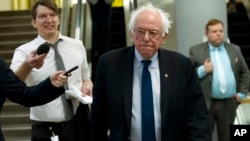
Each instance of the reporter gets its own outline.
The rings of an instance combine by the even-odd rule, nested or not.
[[[64,71],[58,71],[53,74],[37,85],[31,87],[27,87],[25,83],[18,78],[13,71],[9,69],[6,63],[3,59],[0,58],[0,107],[0,111],[1,111],[3,104],[6,98],[7,98],[16,103],[18,103],[24,106],[28,107],[40,105],[44,104],[53,100],[59,96],[64,93],[65,89],[64,89],[63,85],[67,80],[67,76],[63,75]],[[1,130],[0,131],[0,140],[2,141],[4,137],[3,136]]]

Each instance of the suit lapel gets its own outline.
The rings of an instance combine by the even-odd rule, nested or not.
[[[167,109],[169,101],[169,96],[171,92],[170,93],[171,82],[174,82],[170,80],[169,76],[173,76],[174,71],[176,71],[170,68],[173,68],[173,61],[170,60],[170,56],[161,50],[159,52],[159,60],[160,78],[161,87],[160,102],[161,114],[162,126],[162,128],[164,124],[167,116]],[[165,53],[164,55],[162,54]]]
[[[237,63],[237,62],[239,58],[238,59],[235,55],[235,51],[233,50],[231,49],[233,48],[230,48],[228,43],[225,42],[224,45],[225,49],[227,52],[228,56],[230,60],[233,71],[234,73],[236,69],[235,68],[235,63]]]
[[[202,53],[205,59],[203,60],[206,61],[204,60],[208,58],[212,59],[210,57],[210,53],[208,43],[209,42],[205,43],[202,47]]]
[[[132,105],[132,93],[133,93],[132,89],[133,81],[134,57],[134,47],[128,47],[128,53],[124,55],[123,59],[122,59],[119,67],[120,69],[121,75],[120,73],[122,80],[121,80],[123,87],[124,105],[126,116],[126,118],[128,129],[130,129],[131,123]]]
[[[200,60],[204,60],[201,62],[204,62],[208,57],[210,60],[211,61],[210,51],[209,46],[207,41],[206,43],[204,43],[201,47],[202,51],[200,52],[204,55],[201,55],[205,57],[204,58]],[[211,82],[212,80],[212,74],[211,73],[207,76],[209,81]]]

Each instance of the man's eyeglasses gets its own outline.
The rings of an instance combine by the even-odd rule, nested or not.
[[[133,31],[133,35],[134,34],[139,37],[145,37],[145,36],[148,31],[148,36],[151,38],[158,39],[161,35],[162,37],[162,32],[161,32],[157,30],[152,30],[138,29],[133,29],[132,33]]]

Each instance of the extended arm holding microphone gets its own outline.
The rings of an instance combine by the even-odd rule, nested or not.
[[[37,50],[32,51],[27,58],[20,66],[16,71],[15,69],[15,73],[23,82],[29,74],[33,68],[34,68],[38,69],[42,67],[44,63],[44,59],[49,51],[50,49],[49,45],[46,43],[44,43],[39,46]]]

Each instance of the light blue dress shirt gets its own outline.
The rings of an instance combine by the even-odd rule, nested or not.
[[[213,64],[213,68],[212,91],[212,98],[221,99],[229,98],[233,96],[236,92],[236,82],[235,78],[231,65],[230,59],[224,46],[224,44],[220,45],[219,47],[215,47],[210,44],[209,45],[210,55],[210,59]],[[226,92],[224,93],[221,92],[219,88],[219,83],[218,68],[217,63],[215,57],[215,52],[217,48],[222,65],[223,65],[223,70],[226,77]],[[207,75],[205,70],[204,65],[203,65],[198,68],[198,74],[199,78],[202,78]],[[245,95],[241,93],[237,93],[241,99],[245,97]]]

